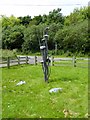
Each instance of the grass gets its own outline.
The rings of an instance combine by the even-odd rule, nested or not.
[[[56,61],[55,60],[54,65],[65,66],[74,66],[74,64],[72,60],[68,60],[70,61]],[[88,69],[88,59],[86,60],[76,60],[75,66],[76,65],[78,67],[87,67]]]
[[[9,68],[11,69],[3,68],[2,69],[2,117],[5,118],[65,118],[65,112],[64,114],[63,110],[68,110],[68,112],[73,114],[68,114],[66,117],[70,118],[85,118],[85,116],[88,112],[88,72],[87,68],[83,68],[75,67],[77,68],[71,67],[62,67],[56,66],[51,67],[51,75],[48,83],[45,83],[43,79],[43,74],[41,66],[25,65],[21,65],[19,66],[14,66]],[[62,92],[53,93],[49,93],[50,88],[54,88],[56,87],[60,87],[63,89]],[[20,86],[16,86],[17,83],[22,80],[23,80],[27,83]]]

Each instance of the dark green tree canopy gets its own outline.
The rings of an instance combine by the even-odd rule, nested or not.
[[[90,7],[84,7],[79,9],[75,8],[74,10],[71,14],[67,16],[63,16],[60,8],[56,9],[55,8],[52,12],[51,10],[48,15],[44,14],[45,15],[34,16],[34,18],[30,18],[32,17],[28,15],[23,17],[19,17],[17,18],[12,15],[11,17],[2,16],[2,17],[0,20],[1,22],[2,20],[2,48],[5,49],[17,49],[27,53],[31,51],[35,52],[36,51],[40,51],[39,48],[39,42],[43,37],[43,32],[46,26],[47,27],[48,25],[49,29],[49,36],[48,45],[50,50],[54,50],[55,48],[55,44],[57,44],[57,46],[58,50],[66,52],[69,51],[73,53],[78,53],[80,52],[84,54],[90,52],[90,37],[89,39],[90,34],[90,30],[88,26],[90,26],[89,23],[88,18],[90,19],[88,10],[89,11]]]

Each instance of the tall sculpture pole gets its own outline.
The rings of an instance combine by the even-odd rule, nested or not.
[[[47,82],[49,77],[49,72],[48,68],[50,60],[49,61],[48,54],[48,47],[47,43],[48,39],[48,29],[50,28],[46,27],[44,31],[44,35],[42,41],[41,39],[40,51],[41,49],[42,58],[43,62],[42,60],[42,66],[44,74],[44,78],[45,82]]]

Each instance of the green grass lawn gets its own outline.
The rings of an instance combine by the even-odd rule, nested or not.
[[[25,65],[21,65],[19,66],[14,66],[9,68],[11,69],[3,68],[2,69],[2,117],[5,118],[65,118],[65,112],[63,112],[63,110],[67,110],[69,111],[66,117],[70,118],[85,118],[87,113],[88,113],[88,68],[70,67],[52,66],[51,69],[51,73],[50,78],[48,83],[45,83],[43,78],[43,74],[41,66]],[[62,92],[53,93],[49,93],[50,88],[55,88],[58,87],[62,88]],[[23,80],[27,83],[20,86],[16,86],[17,83],[22,80]]]

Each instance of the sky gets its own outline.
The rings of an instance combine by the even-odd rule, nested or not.
[[[84,6],[88,6],[88,2],[90,1],[87,0],[0,0],[0,15],[6,15],[8,17],[12,15],[17,16],[15,17],[25,16],[29,15],[30,16],[33,18],[35,16],[46,14],[50,14],[48,13],[54,9],[60,8],[62,9],[61,12],[64,16],[69,15],[72,11],[73,13],[74,8],[79,8]]]

